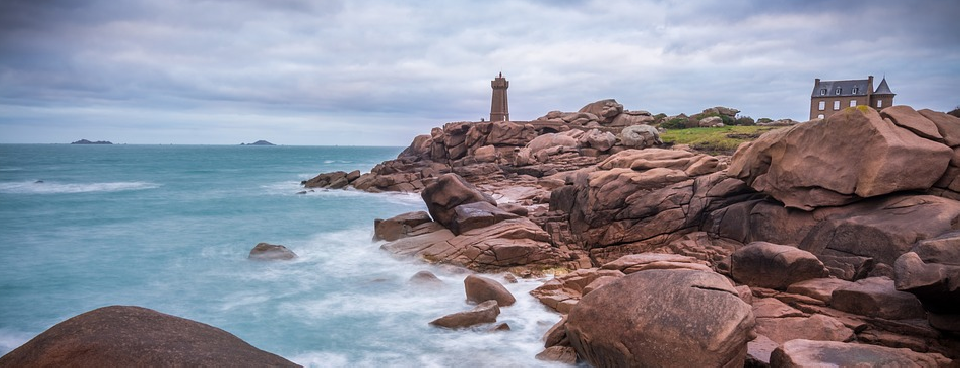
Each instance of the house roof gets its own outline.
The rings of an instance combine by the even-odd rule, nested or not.
[[[869,82],[868,78],[863,80],[828,81],[820,81],[816,85],[812,92],[812,97],[835,97],[866,96],[869,92]],[[839,94],[837,94],[837,89],[841,90]],[[855,89],[857,93],[853,93]]]
[[[882,79],[874,94],[883,95],[895,95],[889,88],[885,79]]]

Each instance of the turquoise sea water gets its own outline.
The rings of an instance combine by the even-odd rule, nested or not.
[[[373,219],[425,208],[418,195],[364,193],[353,191],[316,191],[301,196],[299,182],[322,172],[367,170],[383,160],[395,158],[403,147],[136,145],[0,145],[0,354],[5,354],[51,326],[77,314],[108,305],[136,305],[210,324],[232,333],[255,346],[308,366],[357,366],[520,367],[549,365],[533,358],[542,348],[541,335],[560,319],[526,294],[544,280],[531,280],[507,285],[518,299],[518,305],[503,309],[499,321],[508,323],[512,331],[491,333],[481,330],[448,331],[431,327],[426,323],[443,315],[472,308],[464,302],[462,271],[428,265],[412,259],[398,259],[382,251],[371,240]],[[245,257],[259,241],[285,245],[301,257],[291,262],[254,262]],[[408,278],[420,270],[431,270],[444,281],[443,287],[429,288],[408,283]]]

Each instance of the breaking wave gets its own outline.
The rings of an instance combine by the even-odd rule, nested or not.
[[[118,182],[96,183],[64,183],[37,181],[29,181],[25,182],[0,183],[0,193],[13,194],[66,194],[79,193],[102,192],[111,192],[153,189],[160,187],[159,184],[147,182]]]

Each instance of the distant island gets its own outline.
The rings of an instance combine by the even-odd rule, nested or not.
[[[70,144],[113,144],[112,142],[108,141],[92,141],[85,139],[80,139],[82,140],[75,141]]]
[[[275,144],[265,140],[258,140],[258,141],[251,143],[242,143],[239,145],[275,145]]]

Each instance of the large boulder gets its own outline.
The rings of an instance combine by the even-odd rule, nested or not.
[[[599,118],[601,124],[609,124],[613,122],[615,118],[623,112],[623,105],[619,104],[613,99],[607,99],[591,103],[580,109],[579,112],[593,114]]]
[[[531,154],[535,155],[541,151],[557,147],[565,147],[573,149],[577,148],[579,145],[578,139],[566,134],[556,133],[547,133],[538,136],[529,142],[526,147],[530,149]]]
[[[789,207],[811,210],[818,207],[843,205],[861,199],[900,191],[925,190],[932,187],[945,172],[954,153],[946,144],[922,137],[885,119],[873,109],[861,106],[846,109],[826,119],[813,121],[766,133],[759,138],[740,147],[732,159],[729,171],[731,175],[742,179],[755,189],[769,194]]]
[[[496,301],[499,306],[505,307],[515,304],[516,300],[514,296],[500,283],[492,279],[486,277],[475,275],[468,275],[464,281],[466,297],[469,302],[478,303],[482,303],[491,300]]]
[[[693,270],[647,270],[628,275],[591,292],[569,313],[567,324],[567,335],[580,356],[597,367],[650,366],[712,366],[739,367],[743,365],[754,322],[750,306],[738,298],[736,290],[725,277],[715,273]]]
[[[894,265],[894,285],[899,290],[912,293],[919,299],[928,314],[928,318],[932,326],[938,329],[960,334],[960,232],[951,232],[935,238],[921,241],[909,252],[897,259]]]
[[[616,142],[617,138],[613,133],[607,132],[602,132],[597,129],[592,129],[581,136],[580,141],[582,145],[595,149],[600,152],[605,152],[611,149]]]
[[[626,127],[620,132],[621,141],[624,146],[641,149],[652,146],[662,144],[659,131],[655,128],[649,125],[643,124],[639,124]]]
[[[731,275],[737,281],[744,284],[779,289],[784,289],[797,282],[810,279],[821,278],[827,276],[827,271],[817,257],[810,253],[793,247],[763,242],[754,242],[735,251],[731,256]]]
[[[212,326],[134,306],[110,306],[84,313],[55,325],[21,346],[0,358],[0,367],[52,367],[71,366],[104,367],[196,366],[264,367],[297,367],[300,366],[279,356],[254,347],[228,332]]]
[[[423,189],[421,196],[426,204],[429,212],[434,221],[448,228],[452,228],[455,220],[455,207],[465,204],[477,202],[486,202],[495,206],[496,202],[492,197],[480,191],[474,186],[459,176],[451,173],[442,175],[434,182]]]
[[[799,367],[928,367],[949,366],[950,360],[938,354],[928,354],[918,353],[905,348],[893,348],[871,345],[830,341],[817,341],[797,339],[785,343],[771,354],[771,366],[788,368]]]

